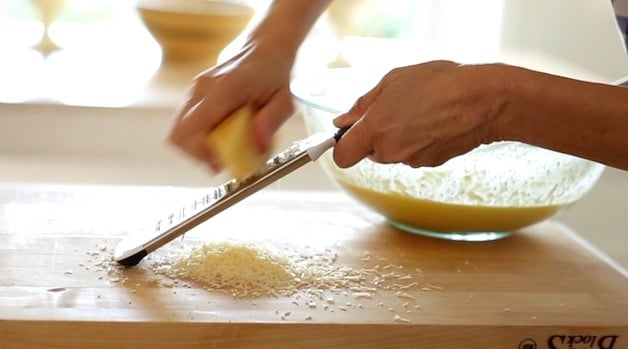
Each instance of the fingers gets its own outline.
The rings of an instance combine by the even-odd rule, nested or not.
[[[205,114],[201,112],[200,103],[198,103],[181,116],[180,121],[176,123],[169,136],[169,140],[187,153],[208,165],[214,173],[221,172],[222,166],[211,151],[205,144],[205,137],[209,131],[209,127],[213,127],[214,122],[210,120],[217,118],[216,114]]]
[[[273,136],[276,132],[287,119],[294,114],[295,108],[293,100],[289,90],[285,89],[277,92],[267,103],[257,110],[252,122],[252,137],[260,153],[267,153],[272,147],[272,143]]]
[[[423,127],[416,127],[410,122],[404,122],[402,117],[398,113],[390,112],[386,104],[379,104],[373,103],[369,108],[359,107],[364,105],[359,102],[337,122],[337,126],[348,124],[357,119],[343,137],[339,140],[334,149],[334,160],[339,167],[344,168],[351,167],[364,158],[383,164],[394,163],[404,163],[414,167],[438,165],[447,160],[451,155],[460,153],[460,149],[469,144],[466,140],[449,144],[443,138],[443,134]],[[408,113],[403,116],[411,119],[415,116]],[[368,109],[363,114],[359,115],[360,110]],[[438,146],[434,146],[440,142],[446,142]]]
[[[482,130],[481,119],[478,115],[477,99],[470,96],[467,90],[443,88],[458,76],[458,66],[450,62],[443,61],[394,69],[384,76],[377,86],[356,101],[349,111],[337,117],[333,123],[338,127],[351,127],[334,147],[334,159],[337,165],[344,168],[352,166],[366,157],[378,163],[405,163],[414,167],[440,165],[453,156],[462,154],[482,143]]]
[[[223,166],[218,159],[205,144],[205,134],[197,133],[187,138],[178,144],[182,149],[199,160],[203,163],[206,164],[213,173],[218,173],[223,170]]]
[[[250,132],[257,151],[264,153],[268,152],[272,146],[273,135],[280,127],[294,112],[293,100],[288,85],[278,89],[274,93],[270,93],[265,97],[253,98],[240,88],[240,93],[229,93],[229,91],[237,91],[238,80],[232,79],[228,81],[213,77],[197,79],[188,99],[175,116],[175,123],[169,134],[169,140],[187,153],[207,164],[214,173],[222,170],[222,165],[207,146],[205,140],[207,134],[226,117],[248,102],[255,109]]]
[[[214,173],[221,171],[222,166],[218,160],[205,144],[205,138],[207,134],[212,129],[227,115],[238,108],[241,104],[240,97],[233,94],[228,95],[221,89],[215,88],[216,78],[201,74],[195,78],[187,100],[175,114],[174,124],[168,136],[168,140],[192,156],[207,164]]]
[[[380,93],[379,85],[357,99],[357,100],[348,112],[337,117],[333,120],[334,125],[339,128],[349,128],[338,142],[334,148],[333,153],[334,160],[339,167],[344,168],[352,166],[364,158],[372,154],[373,150],[373,141],[374,137],[368,125],[364,125],[363,120],[369,120],[365,116],[369,109]]]
[[[181,121],[186,115],[188,115],[191,109],[197,106],[198,103],[202,101],[207,94],[211,87],[212,79],[206,76],[202,73],[197,76],[193,79],[192,84],[186,93],[187,99],[180,107],[175,114],[175,122],[177,123]]]
[[[414,168],[425,167],[434,167],[442,165],[449,160],[457,156],[462,155],[473,149],[477,146],[478,142],[473,140],[470,133],[457,136],[459,137],[450,138],[445,141],[431,144],[421,149],[412,155],[407,157],[403,162],[405,164]]]
[[[240,94],[227,93],[232,89],[224,84],[219,88],[215,88],[216,82],[214,78],[200,76],[195,79],[195,83],[191,93],[191,96],[178,113],[175,119],[175,124],[170,133],[170,139],[176,144],[181,144],[186,139],[192,135],[199,132],[206,133],[213,128],[227,115],[242,105],[244,101]]]
[[[429,140],[426,136],[415,132],[406,126],[405,118],[392,112],[387,101],[383,101],[381,84],[358,99],[354,105],[348,112],[337,117],[334,122],[337,127],[350,127],[334,148],[334,160],[339,167],[344,168],[352,166],[364,158],[367,157],[373,161],[381,163],[391,163],[402,162],[415,154],[417,147],[425,147]]]
[[[355,123],[343,136],[336,144],[333,150],[333,157],[336,164],[342,168],[347,168],[352,166],[372,153],[373,149],[373,145],[372,143],[373,137],[370,133],[368,127],[363,127],[360,120]]]

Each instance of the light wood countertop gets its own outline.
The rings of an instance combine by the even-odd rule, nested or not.
[[[530,340],[540,345],[551,342],[562,348],[568,335],[580,335],[619,348],[628,345],[628,280],[571,231],[551,220],[517,232],[507,239],[486,243],[455,243],[403,233],[388,226],[383,219],[337,191],[285,191],[263,190],[186,234],[186,238],[163,247],[134,268],[118,270],[105,263],[118,240],[190,197],[198,193],[198,189],[149,187],[6,185],[0,187],[0,304],[0,344],[2,348],[44,347],[57,348],[119,348],[296,347],[415,347],[516,348]],[[377,290],[372,298],[358,299],[348,290],[325,290],[325,297],[334,297],[334,302],[323,308],[324,297],[315,308],[309,307],[303,295],[250,299],[238,299],[197,286],[156,282],[150,260],[173,251],[179,246],[226,239],[252,242],[300,251],[328,251],[338,256],[334,264],[351,268],[367,268],[377,264],[396,266],[417,283],[405,290],[411,297],[401,297],[395,290]]]

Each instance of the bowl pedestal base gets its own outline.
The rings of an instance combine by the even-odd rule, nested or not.
[[[472,242],[485,242],[503,239],[511,235],[512,233],[508,231],[502,232],[460,232],[438,231],[427,230],[408,225],[391,219],[387,219],[388,224],[400,230],[418,235],[446,240]]]

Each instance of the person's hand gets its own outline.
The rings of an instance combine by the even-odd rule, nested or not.
[[[500,72],[505,67],[501,65],[462,65],[447,61],[435,61],[391,70],[374,88],[360,98],[348,112],[336,118],[334,122],[337,127],[346,127],[352,125],[334,148],[334,159],[339,167],[349,167],[366,157],[380,163],[404,163],[413,167],[436,166],[455,156],[465,153],[482,144],[497,140],[497,120],[506,103],[500,94],[501,90]]]
[[[188,99],[177,113],[174,125],[168,139],[188,153],[204,162],[216,173],[223,167],[204,143],[205,136],[226,117],[243,105],[249,104],[255,112],[252,123],[251,135],[260,153],[265,153],[271,145],[272,136],[285,120],[293,114],[294,108],[292,96],[289,89],[290,73],[292,66],[292,60],[281,52],[276,52],[272,45],[261,48],[249,43],[234,57],[203,72],[195,78]]]

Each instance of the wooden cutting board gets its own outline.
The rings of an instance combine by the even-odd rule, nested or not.
[[[108,261],[118,240],[144,225],[152,225],[161,213],[199,195],[194,189],[144,187],[0,186],[0,348],[207,348],[211,347],[266,348],[288,347],[307,348],[334,347],[351,348],[593,348],[628,348],[628,278],[580,241],[576,235],[556,222],[548,221],[517,232],[507,239],[486,243],[456,243],[422,237],[394,230],[380,217],[339,192],[302,192],[270,190],[259,192],[146,258],[135,268],[121,270],[102,261]],[[321,251],[334,254],[336,266],[351,268],[389,267],[412,278],[413,284],[401,294],[398,288],[376,290],[371,298],[359,297],[349,290],[327,291],[314,307],[301,293],[288,297],[238,298],[185,283],[164,284],[151,266],[151,258],[166,256],[179,246],[224,240],[249,242],[310,253]]]

